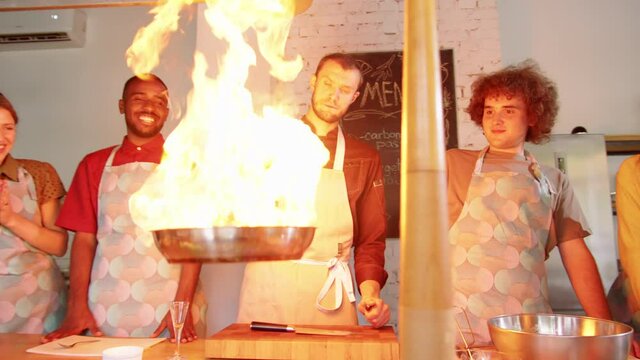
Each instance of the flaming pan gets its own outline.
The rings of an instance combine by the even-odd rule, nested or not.
[[[305,250],[311,243],[315,231],[315,227],[214,227],[210,228],[176,229],[157,230],[153,231],[156,246],[169,262],[234,262],[299,259]]]

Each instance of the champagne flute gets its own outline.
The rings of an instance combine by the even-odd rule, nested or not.
[[[186,359],[180,355],[180,348],[182,331],[186,318],[188,315],[189,301],[171,301],[169,304],[169,308],[172,320],[176,341],[176,349],[174,355],[167,359],[172,360],[181,360]]]

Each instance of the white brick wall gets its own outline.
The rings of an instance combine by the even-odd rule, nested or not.
[[[290,100],[289,105],[298,116],[306,112],[308,101],[310,95],[308,81],[319,59],[325,54],[338,51],[351,52],[364,52],[400,50],[403,45],[403,32],[404,0],[315,0],[309,9],[295,18],[287,47],[287,53],[291,55],[300,53],[305,59],[305,67],[295,84],[280,86]],[[478,147],[485,144],[482,134],[469,120],[463,109],[467,105],[470,92],[470,85],[477,74],[496,70],[501,66],[500,53],[499,22],[495,0],[441,0],[437,2],[438,32],[440,48],[454,48],[459,143],[461,147]]]
[[[329,52],[367,52],[400,50],[403,46],[403,32],[404,0],[314,0],[312,6],[304,13],[295,17],[287,47],[288,55],[301,54],[305,60],[305,67],[294,84],[278,86],[290,100],[289,106],[298,117],[305,113],[310,96],[309,79],[319,59]],[[439,44],[441,48],[454,48],[459,147],[480,147],[486,143],[479,129],[469,119],[464,109],[468,103],[470,92],[470,85],[477,74],[496,70],[501,66],[498,12],[495,0],[439,0],[437,8]],[[399,246],[399,241],[392,239],[388,241],[386,255],[389,278],[382,295],[392,308],[392,324],[397,325]]]

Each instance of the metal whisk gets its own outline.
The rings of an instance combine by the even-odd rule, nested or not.
[[[469,360],[475,360],[471,352],[471,347],[475,342],[475,337],[472,330],[470,333],[472,338],[470,342],[467,341],[456,316],[455,321],[457,330],[461,338],[464,345],[464,349],[459,349],[455,352],[462,352],[467,354]],[[464,316],[467,325],[466,329],[471,329],[470,322],[466,311],[460,307],[457,306],[453,307],[460,310]]]

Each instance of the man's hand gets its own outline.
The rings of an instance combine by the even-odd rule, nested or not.
[[[388,305],[381,298],[367,297],[363,297],[361,301],[358,305],[358,310],[364,315],[366,319],[374,328],[378,328],[384,326],[390,319],[390,309]]]
[[[374,280],[365,280],[359,286],[362,297],[361,301],[358,305],[358,311],[364,315],[366,319],[372,326],[376,328],[384,326],[390,320],[390,308],[380,297],[380,286],[378,282]]]
[[[41,338],[41,342],[45,343],[69,336],[82,334],[87,329],[94,336],[103,336],[103,334],[100,330],[92,314],[87,306],[82,307],[69,307],[67,314],[61,326],[57,330],[45,335]]]
[[[185,323],[182,331],[181,342],[182,343],[190,342],[196,340],[198,337],[196,333],[195,328],[193,322],[193,317],[190,310],[186,317]],[[175,332],[171,318],[170,312],[167,313],[161,322],[158,327],[150,337],[158,337],[165,329],[169,329],[170,335],[170,342],[175,343],[176,341]]]

